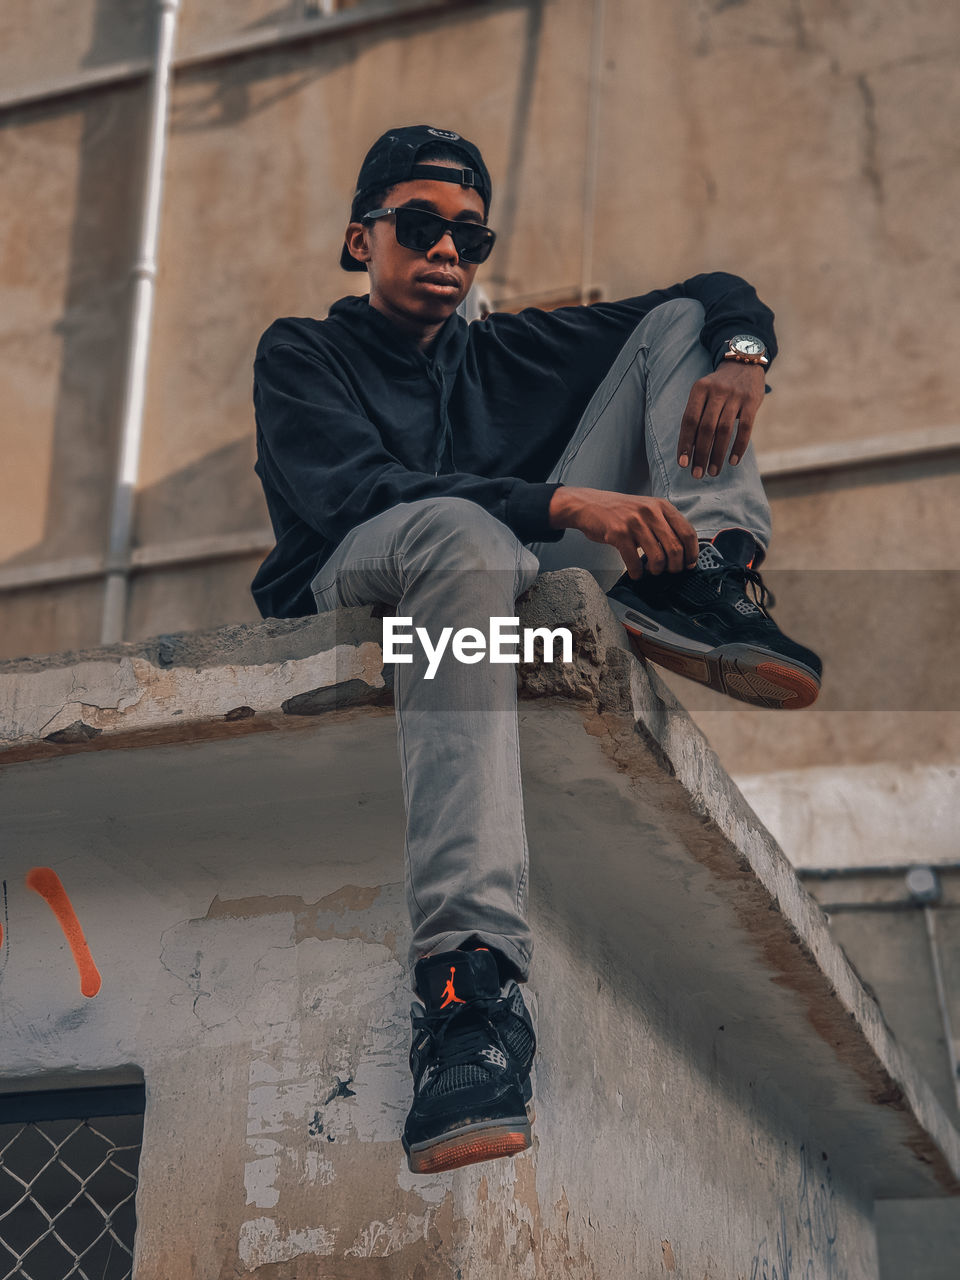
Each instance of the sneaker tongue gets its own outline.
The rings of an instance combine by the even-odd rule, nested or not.
[[[429,1010],[451,1008],[477,997],[500,996],[499,976],[495,956],[488,950],[466,951],[456,950],[427,957],[417,963],[415,973],[417,990]]]
[[[720,531],[711,542],[726,560],[740,565],[747,566],[754,562],[759,552],[759,546],[753,535],[743,529],[735,528],[729,528]]]

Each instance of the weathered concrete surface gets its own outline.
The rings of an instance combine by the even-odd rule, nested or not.
[[[1,664],[0,746],[18,759],[39,757],[58,747],[94,744],[105,746],[148,734],[150,742],[195,740],[200,731],[206,736],[244,732],[274,725],[286,715],[310,714],[322,708],[320,690],[331,690],[331,703],[344,704],[354,683],[362,687],[364,700],[374,702],[385,687],[379,642],[380,628],[366,610],[355,610],[351,618],[328,616],[229,629],[225,632],[160,638],[144,646],[128,644],[78,655]],[[227,635],[236,639],[229,665],[218,662]]]
[[[852,868],[804,875],[804,884],[827,912],[832,932],[879,1003],[885,1019],[930,1084],[946,1113],[958,1124],[960,1115],[951,1062],[960,1059],[960,866],[936,868],[939,894],[928,923],[923,905],[912,896],[904,866],[866,873]],[[960,1264],[960,1206],[954,1201],[883,1200],[875,1206],[881,1280],[952,1280]],[[942,984],[942,995],[938,995],[934,953]],[[935,954],[927,929],[933,923]],[[953,1039],[952,1060],[947,1036]]]
[[[956,863],[957,857],[957,804],[960,763],[906,767],[881,762],[873,765],[826,766],[737,776],[738,786],[798,870],[842,870]]]
[[[135,0],[27,0],[6,0],[0,18],[0,80],[7,91],[28,90],[44,83],[60,81],[89,68],[106,66],[149,55],[155,38],[155,6]]]
[[[762,1277],[789,1255],[798,1274],[871,1280],[877,1275],[871,1211],[875,1196],[939,1196],[960,1191],[960,1138],[894,1039],[779,850],[665,687],[621,648],[621,632],[589,574],[546,575],[525,600],[524,621],[572,625],[578,643],[574,670],[537,666],[523,673],[521,712],[537,955],[531,989],[539,1006],[537,1145],[527,1157],[426,1181],[406,1175],[397,1135],[408,1100],[405,948],[408,936],[400,873],[402,818],[392,718],[368,666],[367,705],[346,705],[312,716],[283,714],[279,666],[301,662],[323,619],[155,641],[137,659],[183,678],[181,707],[158,698],[164,746],[147,711],[156,685],[143,681],[136,731],[107,724],[95,739],[57,745],[33,730],[23,753],[9,737],[0,776],[9,912],[0,998],[5,1029],[0,1055],[5,1087],[129,1064],[143,1068],[148,1096],[140,1192],[137,1280],[247,1275],[290,1280],[310,1267],[345,1276],[568,1276]],[[84,1000],[56,922],[23,880],[32,865],[51,865],[66,885],[104,979],[98,996]],[[260,664],[274,705],[230,722],[213,702],[194,712],[189,674],[201,670],[213,685]],[[69,667],[120,670],[136,651],[128,647],[23,666],[22,678],[58,682]],[[327,642],[370,643],[359,612],[327,618]],[[269,715],[268,732],[223,739],[208,732],[254,725]]]
[[[885,1017],[901,1044],[909,1046],[911,1057],[929,1082],[944,1109],[956,1125],[960,1123],[956,1082],[952,1075],[950,1053],[933,970],[933,960],[923,908],[904,906],[898,909],[872,904],[862,898],[858,905],[849,902],[827,906],[833,934],[877,999]],[[960,907],[943,905],[935,908],[936,956],[943,980],[946,1014],[953,1031],[952,1053],[960,1060]],[[829,881],[810,885],[817,897],[831,898]],[[845,878],[844,890],[851,892],[850,878]]]
[[[880,1280],[901,1280],[908,1276],[923,1280],[955,1280],[960,1254],[960,1214],[954,1201],[886,1201],[878,1206],[877,1221],[878,1248],[881,1260]]]
[[[139,208],[138,167],[146,97],[142,86],[124,86],[114,92],[25,109],[15,121],[0,113],[0,166],[5,176],[5,197],[0,214],[0,275],[6,300],[0,319],[0,360],[3,394],[0,429],[10,460],[0,481],[0,542],[4,563],[21,564],[103,552],[107,534],[115,460],[118,403],[127,325],[129,275],[136,242],[135,222]]]

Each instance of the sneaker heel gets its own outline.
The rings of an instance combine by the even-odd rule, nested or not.
[[[532,1144],[530,1121],[493,1128],[478,1134],[466,1134],[433,1144],[423,1150],[412,1148],[408,1154],[408,1166],[411,1172],[422,1174],[442,1172],[489,1160],[516,1155],[529,1148]]]

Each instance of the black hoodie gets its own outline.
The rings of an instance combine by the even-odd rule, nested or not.
[[[675,298],[696,298],[706,309],[701,341],[718,364],[729,338],[739,333],[757,334],[775,356],[773,314],[744,280],[724,273],[711,273],[638,297],[547,311],[531,308],[517,314],[497,313],[471,324],[452,314],[426,353],[363,297],[345,297],[332,305],[328,319],[286,318],[275,321],[260,339],[253,371],[258,453],[256,471],[262,482],[277,543],[257,572],[251,589],[262,616],[293,617],[315,612],[310,581],[350,529],[397,504],[434,496],[457,496],[474,501],[508,526],[522,542],[557,540],[563,533],[549,527],[548,506],[557,485],[544,483],[627,337],[653,307]]]

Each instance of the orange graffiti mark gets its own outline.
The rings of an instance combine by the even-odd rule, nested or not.
[[[78,919],[67,894],[58,876],[52,869],[39,867],[31,869],[26,878],[27,887],[39,894],[47,903],[55,915],[70,946],[81,979],[81,993],[87,997],[93,997],[99,992],[102,982],[101,976],[93,959]]]

